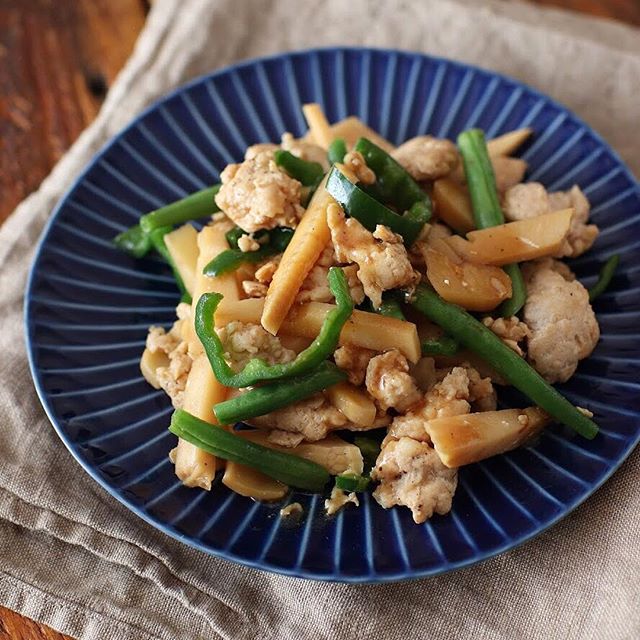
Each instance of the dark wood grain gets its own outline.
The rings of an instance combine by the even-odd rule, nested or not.
[[[0,194],[0,224],[26,195],[35,189],[57,161],[95,116],[107,90],[131,52],[136,38],[144,23],[147,4],[144,0],[0,0]],[[536,4],[575,10],[640,26],[640,0],[530,0]],[[67,637],[0,606],[0,640],[72,640]]]

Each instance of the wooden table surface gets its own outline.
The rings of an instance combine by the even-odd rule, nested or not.
[[[0,194],[0,224],[22,199],[35,189],[81,132],[95,117],[106,92],[131,52],[148,10],[148,2],[144,0],[0,0]],[[565,8],[640,26],[640,0],[532,0],[537,4]],[[69,640],[67,637],[0,606],[0,640]]]

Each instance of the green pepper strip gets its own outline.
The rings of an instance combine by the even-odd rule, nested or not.
[[[329,270],[328,279],[330,289],[336,299],[336,307],[326,315],[319,334],[309,347],[303,351],[290,363],[269,365],[261,358],[252,358],[241,372],[235,373],[224,359],[224,347],[215,330],[214,315],[222,296],[216,293],[205,293],[199,300],[196,307],[195,322],[195,330],[203,346],[217,380],[225,386],[239,388],[251,386],[258,382],[298,376],[312,371],[332,354],[336,349],[342,328],[353,312],[353,304],[350,294],[347,280],[342,269],[333,267]]]
[[[257,263],[272,255],[281,253],[285,250],[291,239],[294,233],[292,229],[282,227],[272,230],[269,234],[269,241],[265,244],[255,251],[244,252],[239,249],[231,249],[224,251],[210,261],[203,269],[203,274],[209,276],[213,277],[236,270],[244,263]]]
[[[171,226],[157,227],[149,233],[150,241],[155,249],[165,260],[169,264],[171,268],[178,287],[182,294],[181,302],[191,303],[192,299],[186,288],[181,276],[177,269],[168,249],[165,242],[165,235],[173,230]]]
[[[458,145],[462,157],[476,225],[478,229],[482,229],[499,225],[505,223],[496,187],[494,170],[487,149],[483,131],[477,128],[462,132],[458,137]],[[511,298],[505,301],[499,308],[499,313],[504,317],[510,317],[517,314],[526,302],[526,289],[520,268],[517,264],[504,266],[505,272],[510,276],[512,283],[512,293]]]
[[[349,492],[362,492],[366,490],[370,483],[370,478],[365,476],[358,475],[354,473],[347,473],[336,476],[335,481],[335,486],[339,489]]]
[[[141,258],[148,253],[152,246],[151,239],[142,229],[138,224],[127,229],[115,237],[113,241],[116,246],[121,250],[137,258]]]
[[[607,261],[600,272],[598,280],[594,286],[589,291],[589,299],[591,302],[603,293],[607,289],[620,262],[620,254],[613,254]]]
[[[304,375],[279,381],[255,388],[239,396],[215,405],[213,409],[218,420],[223,424],[232,424],[266,414],[304,399],[339,382],[346,380],[347,376],[331,362],[325,361],[312,371]]]
[[[372,438],[364,436],[356,436],[354,439],[354,443],[360,450],[363,457],[364,469],[368,470],[375,466],[380,450],[380,442]]]
[[[173,434],[218,457],[251,467],[287,485],[316,492],[321,492],[330,478],[329,473],[320,465],[296,456],[277,451],[249,441],[228,431],[204,421],[178,408],[173,414],[169,429]]]
[[[382,299],[381,307],[375,308],[372,303],[371,306],[373,312],[386,316],[402,320],[407,320],[398,301],[392,298]]]
[[[360,152],[364,158],[369,168],[373,170],[376,175],[375,185],[377,194],[381,197],[383,202],[389,203],[400,211],[408,210],[417,203],[422,202],[431,214],[431,203],[428,195],[405,169],[392,157],[385,151],[366,138],[359,138],[353,150]]]
[[[277,150],[274,155],[276,164],[286,171],[289,176],[299,181],[303,186],[316,187],[324,176],[324,168],[318,163],[304,160],[285,150]]]
[[[144,232],[149,233],[159,227],[180,224],[212,214],[220,210],[215,201],[215,196],[221,187],[220,183],[210,187],[196,192],[182,199],[142,216],[140,220],[140,226]]]
[[[411,305],[445,330],[463,345],[477,354],[515,387],[530,398],[535,403],[560,422],[570,427],[587,439],[593,439],[598,433],[598,426],[582,413],[549,384],[532,368],[490,330],[459,306],[444,301],[431,289],[424,285],[419,285]]]
[[[448,336],[443,336],[439,338],[423,341],[421,345],[421,351],[423,356],[434,356],[438,355],[445,356],[453,356],[459,351],[459,343],[454,339]]]
[[[333,140],[329,146],[327,154],[328,160],[330,164],[342,163],[347,152],[347,148],[345,140],[341,138],[336,138],[338,139]]]
[[[401,216],[375,199],[358,186],[353,184],[335,165],[330,171],[326,185],[326,189],[346,211],[348,215],[359,221],[364,227],[373,232],[378,224],[384,225],[402,236],[405,244],[409,246],[417,239],[425,224],[429,221],[431,214],[430,207],[426,207],[424,202],[417,202]]]

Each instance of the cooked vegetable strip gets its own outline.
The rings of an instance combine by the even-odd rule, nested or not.
[[[129,228],[116,236],[113,241],[116,246],[121,250],[137,258],[141,258],[149,252],[152,246],[151,239],[142,229],[139,224]]]
[[[222,483],[231,490],[243,496],[262,501],[276,501],[281,499],[290,491],[288,486],[260,472],[253,468],[237,462],[227,461],[222,479]]]
[[[514,130],[487,141],[487,148],[489,155],[493,157],[498,156],[510,155],[530,137],[533,132],[532,128],[521,128],[523,129]]]
[[[356,185],[352,183],[344,173],[334,166],[328,174],[326,189],[345,210],[348,215],[356,219],[371,232],[375,231],[377,225],[384,225],[402,236],[405,243],[408,247],[417,239],[425,224],[429,221],[431,214],[430,207],[425,206],[423,202],[418,203],[409,209],[402,215],[396,213],[378,201]]]
[[[423,356],[453,356],[459,351],[459,343],[454,339],[448,336],[443,336],[439,338],[423,341],[421,347]]]
[[[369,471],[376,463],[377,458],[380,452],[380,442],[370,437],[362,436],[356,436],[354,439],[354,444],[360,449],[364,462],[364,470]]]
[[[233,424],[253,417],[260,416],[283,407],[293,404],[344,380],[347,376],[333,364],[328,362],[324,362],[312,372],[295,378],[290,378],[255,388],[239,396],[214,405],[214,411],[219,421],[223,424]]]
[[[285,150],[280,149],[274,152],[276,164],[286,171],[289,176],[297,180],[304,186],[315,187],[322,179],[324,175],[324,169],[319,163],[307,161],[294,155],[290,152]]]
[[[425,427],[441,460],[446,467],[454,468],[482,460],[511,450],[521,445],[540,431],[550,422],[548,415],[536,406],[523,409],[509,409],[498,411],[490,411],[437,418],[427,421]]]
[[[328,160],[330,164],[342,163],[347,152],[347,148],[345,140],[342,138],[337,138],[330,143],[328,150]]]
[[[476,228],[475,226],[471,204],[468,193],[465,187],[455,180],[448,178],[442,178],[434,182],[433,191],[432,195],[437,217],[443,221],[454,230],[459,233],[464,234]]]
[[[213,374],[205,355],[202,354],[195,358],[188,376],[185,389],[183,409],[198,418],[212,424],[216,422],[212,409],[213,405],[226,399],[227,389],[218,383]],[[175,467],[176,476],[188,487],[198,487],[210,490],[217,468],[217,462],[215,456],[208,452],[198,448],[186,440],[180,439],[172,455]]]
[[[257,263],[262,261],[269,256],[281,253],[286,249],[294,233],[290,228],[280,227],[269,232],[269,241],[261,246],[258,250],[254,251],[243,252],[239,249],[229,249],[219,254],[214,258],[204,267],[203,272],[205,275],[214,277],[237,270],[243,263]]]
[[[608,287],[619,264],[620,258],[620,254],[613,254],[607,261],[600,272],[598,280],[594,286],[589,291],[589,300],[592,301],[602,294]]]
[[[406,320],[401,308],[400,303],[396,300],[392,298],[387,298],[382,301],[380,307],[376,308],[371,305],[372,311],[381,315],[394,318],[401,320]]]
[[[316,144],[327,150],[332,140],[331,128],[323,111],[320,105],[316,103],[310,103],[302,106],[302,110],[305,118],[309,126],[309,130]]]
[[[244,235],[246,235],[246,232],[238,226],[235,226],[226,233],[225,237],[231,249],[238,249],[238,240]],[[261,237],[257,233],[253,236],[258,241]],[[266,235],[266,231],[263,233]]]
[[[457,141],[461,153],[470,196],[473,208],[474,219],[478,229],[483,229],[504,223],[504,216],[501,209],[497,191],[494,170],[488,153],[483,131],[475,129],[460,133]],[[520,301],[514,299],[508,310],[514,315],[521,309],[526,299],[521,297]],[[522,293],[522,287],[517,286],[522,282],[521,274],[514,276],[518,282],[514,284],[512,276],[512,300],[514,291]],[[520,267],[516,265],[509,270],[510,277]]]
[[[244,388],[261,381],[273,380],[303,375],[313,370],[330,356],[336,350],[341,330],[353,311],[353,306],[346,277],[341,268],[331,267],[328,275],[329,287],[336,299],[337,305],[325,318],[319,334],[310,346],[299,354],[291,363],[269,365],[261,358],[254,358],[248,362],[242,371],[235,373],[224,358],[225,349],[215,330],[215,312],[223,296],[213,293],[204,294],[198,302],[196,309],[195,322],[196,332],[204,348],[212,368],[218,381],[227,387]]]
[[[417,362],[420,357],[420,345],[416,325],[410,322],[355,309],[352,315],[345,325],[340,336],[339,345],[349,344],[375,350],[384,350],[396,348],[412,362]],[[300,305],[293,310],[282,324],[281,333],[285,336],[295,336],[316,339],[326,316],[335,306],[327,303],[311,302]],[[252,323],[258,323],[265,303],[262,299],[248,299],[230,302],[225,298],[216,312],[216,326],[222,326],[233,321]]]
[[[218,184],[194,193],[182,199],[142,216],[140,220],[140,226],[144,232],[148,233],[160,227],[173,226],[210,215],[220,210],[215,201],[215,196],[222,185]]]
[[[195,278],[196,265],[198,256],[197,237],[197,231],[191,224],[186,224],[168,233],[164,237],[164,241],[172,260],[173,265],[180,274],[187,291],[192,295]]]
[[[517,264],[504,265],[503,270],[510,276],[512,288],[512,293],[510,298],[506,300],[499,306],[498,311],[499,315],[505,318],[509,318],[516,315],[524,306],[526,301],[527,291],[523,275],[521,270]]]
[[[400,211],[405,211],[414,209],[422,211],[422,215],[428,220],[431,216],[431,202],[427,194],[401,165],[385,151],[366,138],[360,138],[355,146],[355,150],[361,153],[370,169],[376,174],[375,190],[383,201],[392,205]]]
[[[335,202],[321,183],[315,192],[288,246],[274,275],[266,296],[261,321],[262,326],[275,336],[286,317],[304,280],[326,246],[330,238],[330,232],[327,222],[327,206]]]
[[[344,474],[336,476],[335,481],[335,486],[339,489],[349,492],[362,492],[366,490],[370,483],[370,478],[365,476],[358,475],[351,473],[349,474]]]
[[[469,232],[466,240],[458,236],[447,238],[448,244],[468,261],[484,265],[504,265],[511,263],[531,260],[556,254],[569,232],[574,209],[570,208],[542,214],[538,216]]]
[[[172,227],[166,226],[164,227],[158,227],[152,230],[149,235],[153,246],[158,253],[162,256],[171,267],[176,283],[182,294],[182,301],[186,302],[190,304],[192,300],[191,294],[187,290],[181,275],[175,264],[169,251],[165,243],[165,236],[172,231]]]
[[[239,437],[219,427],[211,425],[182,410],[176,410],[173,415],[169,429],[172,433],[221,458],[247,465],[285,484],[313,491],[322,491],[330,477],[327,471],[319,465],[304,459],[267,448]]]
[[[334,407],[346,416],[348,420],[361,427],[369,427],[373,425],[375,421],[377,412],[375,404],[369,395],[364,391],[347,382],[342,382],[329,388],[326,393]]]
[[[329,126],[330,140],[340,138],[344,139],[348,150],[353,147],[358,139],[362,137],[368,138],[385,151],[390,152],[394,150],[394,146],[389,141],[385,139],[355,116],[350,116]],[[302,139],[310,142],[317,142],[309,131]]]
[[[477,354],[506,379],[510,383],[560,422],[570,427],[587,439],[593,439],[598,433],[597,425],[577,409],[539,375],[524,359],[519,356],[491,331],[462,308],[444,301],[431,289],[423,285],[419,285],[411,302],[412,306],[444,329],[458,342]]]

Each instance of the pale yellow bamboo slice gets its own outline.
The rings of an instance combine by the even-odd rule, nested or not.
[[[177,270],[178,271],[189,294],[193,295],[193,289],[195,280],[196,268],[199,251],[197,243],[197,237],[198,233],[194,227],[190,224],[186,224],[169,233],[164,236],[166,246]]]
[[[503,156],[510,155],[518,149],[533,133],[533,129],[529,128],[524,128],[508,132],[486,142],[489,155],[494,156]]]
[[[368,394],[364,391],[347,382],[342,382],[327,389],[327,394],[332,404],[348,419],[355,424],[362,427],[369,427],[373,425],[375,421],[377,413],[375,403]]]

